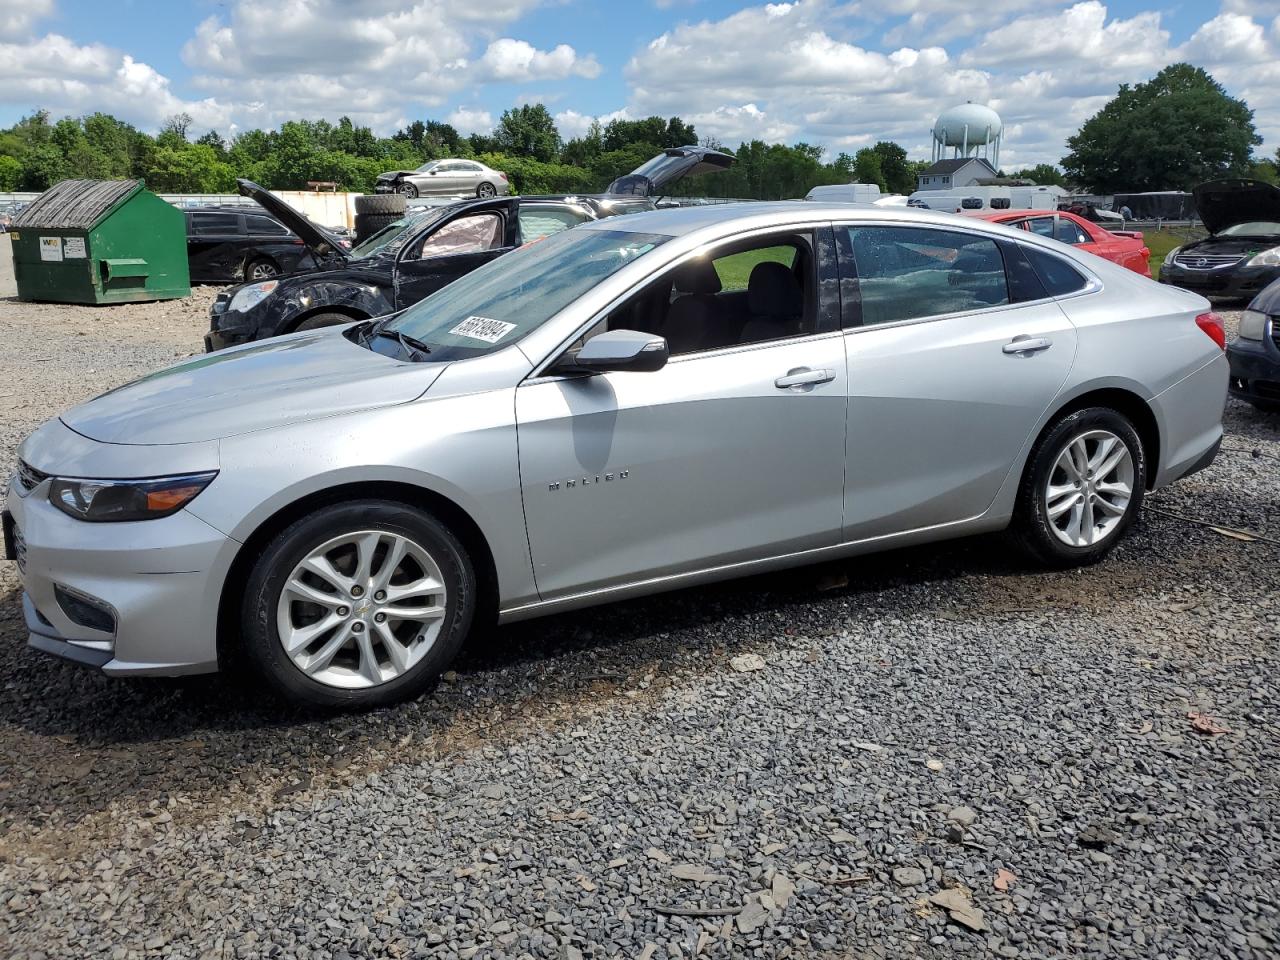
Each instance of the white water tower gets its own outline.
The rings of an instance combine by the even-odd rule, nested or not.
[[[954,158],[973,156],[986,158],[994,169],[999,170],[999,154],[1003,127],[1001,119],[995,111],[984,105],[967,102],[944,111],[938,118],[933,127],[933,162],[948,158],[948,150],[952,151],[950,156]]]

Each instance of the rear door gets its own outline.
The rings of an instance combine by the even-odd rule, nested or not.
[[[210,282],[229,282],[236,279],[242,251],[246,244],[242,216],[233,211],[196,211],[189,212],[190,224],[188,238],[189,268],[192,280]]]
[[[395,270],[395,289],[396,309],[401,309],[417,302],[456,279],[514,248],[517,242],[516,200],[503,200],[492,203],[472,205],[450,218],[434,225],[421,236],[406,244],[399,256]]]
[[[1029,435],[1068,376],[1074,358],[1077,334],[1059,306],[1045,295],[1025,260],[1013,264],[1020,246],[955,227],[844,224],[836,227],[843,286],[857,295],[846,299],[846,342],[850,391],[844,536],[852,541],[972,519],[987,511]]]

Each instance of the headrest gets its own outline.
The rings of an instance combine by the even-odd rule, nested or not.
[[[802,312],[803,300],[800,286],[790,268],[778,262],[764,260],[753,268],[748,281],[748,305],[750,313],[754,315],[788,318],[798,318]]]
[[[677,269],[673,275],[673,285],[676,292],[682,294],[700,294],[707,295],[720,293],[722,286],[719,276],[710,260],[699,257],[689,261]]]

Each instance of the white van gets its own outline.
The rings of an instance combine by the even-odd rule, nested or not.
[[[808,201],[823,202],[843,202],[867,204],[873,204],[882,197],[878,184],[855,183],[845,184],[816,186],[807,193],[804,199]]]

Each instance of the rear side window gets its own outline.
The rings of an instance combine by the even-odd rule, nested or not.
[[[213,213],[194,213],[192,216],[193,232],[200,235],[237,235],[241,233],[240,220],[239,216],[235,214]]]
[[[1078,292],[1086,288],[1089,281],[1084,275],[1063,259],[1034,247],[1026,246],[1023,250],[1048,294],[1052,296],[1062,296]]]
[[[275,220],[265,216],[255,215],[246,215],[246,229],[250,235],[263,236],[284,236],[288,234],[287,229]]]
[[[863,326],[971,311],[1010,303],[1009,287],[1000,248],[993,239],[956,231],[880,226],[847,228],[856,273]]]
[[[1079,225],[1065,218],[1060,218],[1057,223],[1055,238],[1062,242],[1070,244],[1079,244],[1087,242],[1089,239]]]

